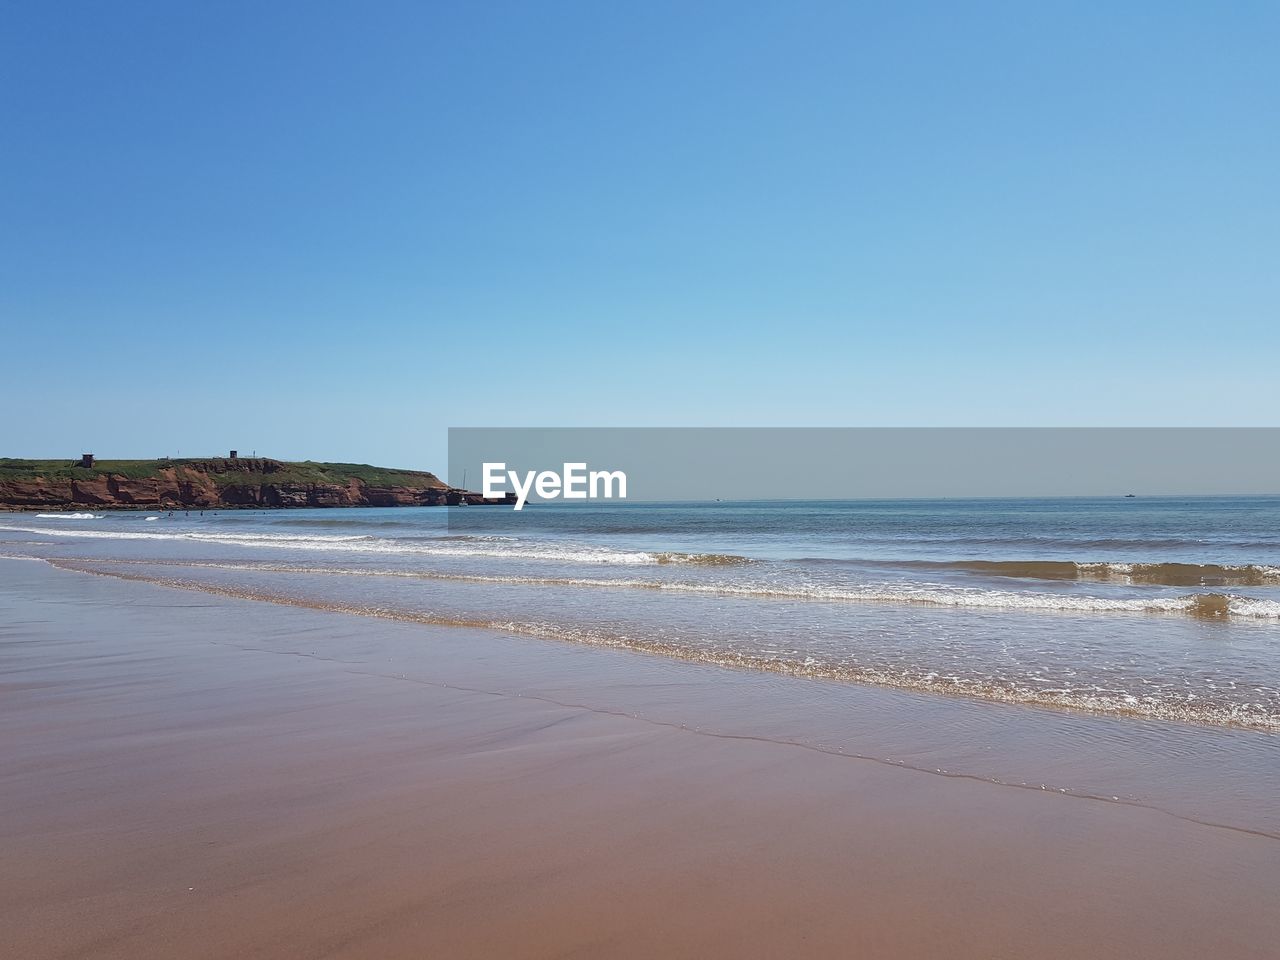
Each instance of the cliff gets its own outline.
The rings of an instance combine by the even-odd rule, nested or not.
[[[479,495],[453,489],[429,472],[382,469],[366,465],[310,462],[286,462],[265,458],[168,459],[145,461],[98,461],[90,467],[67,461],[19,460],[0,457],[0,509],[125,508],[184,509],[385,506],[414,506],[485,502]]]

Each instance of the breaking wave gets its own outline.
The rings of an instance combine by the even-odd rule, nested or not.
[[[454,573],[438,571],[403,570],[186,560],[85,560],[71,561],[98,564],[199,568],[273,573],[386,578],[485,584],[644,590],[781,601],[918,605],[981,610],[1079,614],[1098,613],[1180,615],[1212,620],[1233,617],[1280,621],[1280,601],[1219,593],[1192,593],[1173,596],[1115,598],[999,590],[930,584],[875,583],[840,586],[809,584],[763,584],[646,579],[639,577],[585,577]]]
[[[534,541],[520,542],[508,537],[450,536],[403,538],[382,538],[365,535],[341,535],[270,533],[239,533],[187,531],[171,533],[146,531],[69,530],[5,525],[0,530],[84,539],[169,541],[203,543],[246,547],[263,546],[277,549],[435,557],[464,557],[556,561],[574,563],[610,565],[652,565],[685,564],[705,566],[724,566],[750,563],[749,558],[725,554],[625,550],[596,545]]]

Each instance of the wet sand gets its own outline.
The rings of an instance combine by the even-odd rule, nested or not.
[[[853,756],[859,743],[897,734],[870,726],[867,705],[884,706],[885,723],[904,701],[877,691],[742,674],[635,654],[412,625],[205,595],[53,569],[37,562],[0,560],[0,850],[0,935],[5,956],[44,957],[974,957],[1273,957],[1280,938],[1280,846],[1255,784],[1161,809],[933,771],[949,737],[961,740],[944,704],[923,713],[912,700],[914,737],[940,751],[914,753],[917,769]],[[981,714],[1002,732],[981,749],[1012,757],[1076,720],[997,704]],[[1045,758],[1068,779],[1080,757]],[[832,736],[801,729],[812,714]],[[1163,736],[1159,727],[1134,725],[1135,736]],[[1241,750],[1272,741],[1240,734]]]

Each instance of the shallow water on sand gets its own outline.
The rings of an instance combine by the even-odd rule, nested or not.
[[[516,634],[648,651],[684,660],[1108,714],[1280,730],[1280,498],[1016,500],[534,506],[518,513],[502,508],[92,514],[69,517],[0,514],[0,553],[49,559],[80,569],[443,625],[495,627]]]

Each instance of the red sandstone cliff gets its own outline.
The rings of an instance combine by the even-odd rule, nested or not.
[[[375,485],[353,475],[334,482],[298,481],[298,466],[265,458],[216,459],[159,465],[149,477],[133,478],[104,469],[64,470],[50,476],[0,476],[0,509],[129,508],[183,509],[382,506],[443,505],[460,501],[481,502],[478,496],[453,490],[432,474],[398,471],[396,476],[410,481],[401,485]]]

